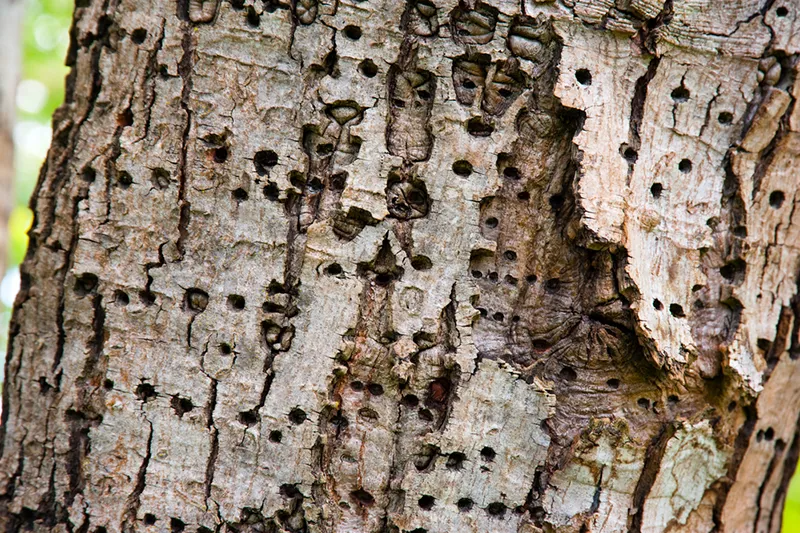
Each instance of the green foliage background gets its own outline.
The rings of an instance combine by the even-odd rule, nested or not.
[[[74,7],[73,0],[26,0],[23,36],[23,59],[21,79],[38,81],[46,90],[46,96],[35,106],[25,106],[17,109],[17,120],[22,126],[15,129],[15,161],[16,169],[14,189],[15,206],[9,221],[10,243],[8,253],[9,276],[17,275],[16,268],[23,259],[27,245],[27,232],[33,217],[28,207],[28,201],[34,188],[43,159],[43,147],[50,142],[45,135],[53,113],[64,99],[64,78],[67,73],[64,60],[68,44],[68,32]],[[787,533],[800,533],[800,477],[796,474],[788,492],[782,530]],[[0,301],[0,357],[5,355],[10,308]]]

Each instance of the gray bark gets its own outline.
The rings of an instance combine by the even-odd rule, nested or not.
[[[66,102],[55,117],[53,142],[34,200],[35,221],[14,317],[5,384],[0,469],[0,522],[7,530],[119,532],[137,531],[480,532],[778,532],[784,495],[797,459],[800,398],[797,177],[793,170],[800,148],[797,68],[800,2],[731,1],[722,9],[708,2],[457,0],[270,0],[111,0],[77,2]]]

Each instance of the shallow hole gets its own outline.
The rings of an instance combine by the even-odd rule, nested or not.
[[[681,86],[674,89],[671,93],[671,97],[674,101],[679,102],[685,102],[689,99],[690,95],[689,90],[682,86]]]
[[[503,175],[507,178],[514,180],[520,179],[520,173],[517,167],[510,166],[503,169]]]
[[[427,422],[432,422],[434,419],[432,412],[428,409],[419,409],[418,414],[419,418]]]
[[[384,391],[383,386],[377,383],[368,383],[367,388],[368,392],[374,396],[380,396],[384,394]]]
[[[615,378],[614,378],[607,380],[606,385],[610,388],[615,390],[619,388],[620,384],[620,380]]]
[[[227,297],[227,302],[230,308],[237,311],[242,311],[245,307],[245,299],[242,295],[232,294]]]
[[[409,394],[402,397],[401,402],[402,405],[408,408],[415,408],[419,405],[419,400],[417,396],[412,394]]]
[[[74,292],[80,296],[85,296],[95,291],[98,285],[99,281],[98,277],[94,274],[90,273],[85,273],[78,276],[76,279],[74,287]]]
[[[372,78],[376,76],[378,72],[378,67],[371,59],[366,59],[359,63],[358,69],[361,74],[368,78]]]
[[[592,84],[592,77],[591,72],[587,69],[578,69],[575,73],[575,78],[581,85],[588,86]]]
[[[507,508],[506,505],[501,502],[492,502],[487,506],[486,510],[489,515],[496,517],[502,517],[505,513]]]
[[[457,506],[460,512],[467,512],[471,510],[474,505],[474,501],[469,498],[460,498],[457,502]]]
[[[687,173],[691,172],[693,166],[692,162],[688,159],[682,159],[679,163],[678,167],[679,171],[683,173]]]
[[[495,321],[502,322],[504,319],[504,314],[500,312],[497,312],[493,314],[493,318]]]
[[[249,194],[242,188],[238,188],[233,190],[231,194],[234,199],[237,203],[245,201],[249,199]]]
[[[173,517],[170,520],[170,529],[172,533],[180,533],[184,531],[185,525],[183,521],[177,518]]]
[[[655,198],[657,199],[661,197],[663,190],[663,185],[660,183],[653,183],[650,189],[651,195]]]
[[[495,459],[497,454],[493,448],[486,446],[481,449],[480,454],[483,459],[490,462]]]
[[[146,513],[144,516],[144,521],[145,525],[151,525],[155,524],[156,520],[157,520],[155,515],[151,513]]]
[[[509,274],[504,277],[505,282],[511,285],[517,285],[518,281],[515,277]]]
[[[340,264],[336,263],[332,263],[325,268],[325,273],[332,276],[337,276],[343,273],[343,269]]]
[[[521,192],[517,194],[517,199],[521,201],[528,201],[530,198],[530,193],[526,191]]]
[[[269,434],[269,440],[272,442],[276,443],[280,443],[282,439],[282,432],[278,430],[271,430]]]
[[[428,257],[421,255],[416,255],[411,260],[411,265],[415,270],[422,271],[429,270],[432,266],[432,261]]]
[[[146,306],[151,306],[155,304],[156,298],[155,294],[147,290],[141,290],[138,295],[141,303]]]
[[[782,206],[785,200],[785,194],[779,190],[775,190],[770,194],[769,199],[769,203],[772,208],[778,209]]]
[[[496,282],[498,280],[499,276],[497,272],[490,272],[488,276],[489,279]]]
[[[732,113],[725,111],[718,113],[718,122],[723,125],[730,125],[733,121],[733,117]]]
[[[373,504],[375,500],[373,496],[368,492],[362,488],[355,490],[350,493],[351,498],[359,505],[368,506]]]
[[[247,10],[246,17],[247,24],[251,27],[256,28],[260,26],[260,17],[259,15],[252,6],[249,6]]]
[[[446,467],[450,469],[461,469],[465,460],[466,460],[466,455],[460,452],[454,452],[449,455],[446,463]]]
[[[207,293],[197,288],[191,288],[186,291],[185,300],[185,305],[190,311],[201,312],[205,310],[209,301],[209,297]]]
[[[352,389],[356,391],[363,391],[364,387],[364,386],[363,382],[356,380],[355,380],[350,383],[351,390]]]
[[[668,403],[674,405],[678,403],[679,403],[680,400],[678,396],[676,395],[669,395],[667,399]]]
[[[663,305],[661,301],[657,299],[654,299],[652,303],[653,306],[655,310],[660,311],[663,309]]]
[[[473,117],[467,121],[466,128],[469,134],[473,136],[480,137],[484,137],[489,136],[493,133],[494,129],[492,125],[485,122],[479,117]]]
[[[650,403],[649,399],[645,398],[639,398],[637,401],[637,405],[642,408],[645,409],[649,409],[650,405]]]
[[[669,309],[671,314],[675,317],[681,318],[686,316],[683,309],[682,306],[676,303],[671,303]]]
[[[230,355],[232,352],[232,348],[230,344],[226,343],[220,343],[219,347],[220,352],[224,355]]]
[[[184,414],[193,410],[194,406],[189,398],[182,398],[178,396],[173,396],[171,402],[171,406],[175,412],[181,418]]]
[[[463,160],[458,160],[453,163],[452,168],[453,172],[457,175],[464,177],[468,177],[472,174],[473,170],[473,166],[469,161]]]
[[[517,257],[517,255],[515,251],[511,250],[508,250],[504,252],[504,256],[507,260],[512,261],[516,261]]]
[[[498,223],[498,219],[494,217],[490,217],[485,220],[485,225],[490,228],[494,228],[497,227]]]
[[[355,41],[359,40],[362,35],[362,31],[360,27],[353,25],[347,25],[343,30],[344,35],[349,39]]]
[[[472,277],[476,279],[478,279],[482,278],[482,272],[481,272],[478,270],[472,270],[471,273]]]
[[[145,402],[157,395],[156,391],[153,385],[146,383],[142,383],[137,386],[135,391],[137,398]]]
[[[269,169],[277,165],[279,159],[277,153],[272,150],[257,151],[254,157],[254,164],[256,171],[259,176],[268,175]]]
[[[575,370],[570,367],[566,366],[562,368],[559,374],[561,378],[567,381],[575,381],[577,378],[577,374]]]
[[[731,401],[728,405],[727,410],[729,411],[727,412],[732,412],[736,409],[737,405],[737,402],[735,401]]]
[[[147,30],[143,28],[139,28],[134,30],[131,34],[131,38],[134,43],[139,45],[144,43],[147,37]]]

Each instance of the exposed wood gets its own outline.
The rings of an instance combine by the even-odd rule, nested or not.
[[[0,483],[0,522],[9,530],[118,531],[498,532],[777,532],[785,490],[798,456],[799,380],[797,158],[800,151],[796,39],[800,2],[730,1],[723,10],[710,1],[393,1],[112,0],[77,3],[66,102],[56,115],[53,143],[33,202],[36,216],[14,319],[6,376]]]

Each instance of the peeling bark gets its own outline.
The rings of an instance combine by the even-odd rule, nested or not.
[[[0,515],[3,528],[103,533],[128,531],[453,532],[577,532],[778,531],[785,490],[798,457],[800,317],[796,161],[800,147],[797,63],[800,4],[733,2],[724,10],[676,1],[392,1],[110,0],[77,4],[65,104],[54,118],[54,139],[33,202],[36,216],[14,315],[4,391]]]

